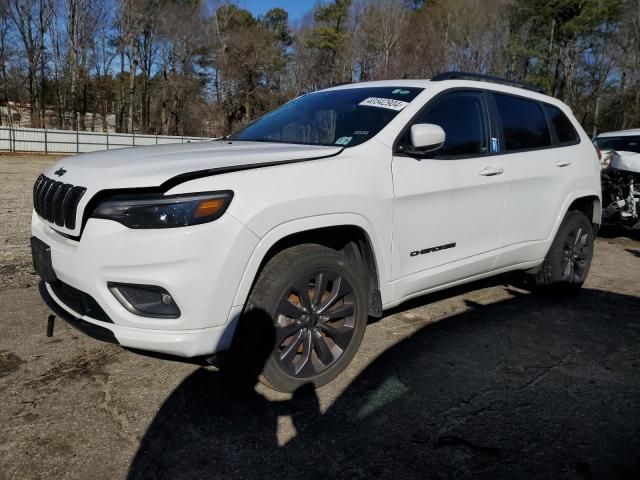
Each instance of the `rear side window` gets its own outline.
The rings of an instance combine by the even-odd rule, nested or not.
[[[541,148],[551,146],[551,138],[545,115],[539,103],[522,98],[494,93],[495,101],[502,125],[505,147],[505,151],[514,151]]]
[[[570,121],[564,113],[559,108],[545,103],[544,107],[556,133],[560,144],[574,143],[578,141],[579,137],[575,129]]]

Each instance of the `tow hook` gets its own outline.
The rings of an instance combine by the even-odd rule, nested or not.
[[[52,314],[48,316],[46,334],[47,337],[51,337],[53,336],[54,326],[56,316]]]

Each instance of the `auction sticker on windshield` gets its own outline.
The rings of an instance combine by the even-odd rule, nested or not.
[[[393,99],[373,97],[369,97],[361,102],[359,105],[362,106],[368,106],[389,109],[397,111],[401,111],[410,103],[402,101]]]

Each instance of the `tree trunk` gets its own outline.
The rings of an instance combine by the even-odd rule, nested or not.
[[[102,131],[105,133],[108,132],[108,100],[105,94],[105,98],[102,99],[101,106]]]
[[[125,100],[124,73],[125,64],[124,51],[120,51],[120,62],[119,93],[119,102],[118,109],[116,117],[116,132],[124,132],[125,127],[124,124]]]
[[[141,99],[142,123],[142,128],[143,132],[148,133],[150,130],[150,105],[151,93],[150,88],[151,66],[152,58],[151,60],[153,40],[152,33],[148,31],[145,34],[143,46],[143,52],[144,58],[142,63],[143,69],[143,89]]]
[[[620,112],[622,112],[621,119],[621,123],[617,125],[621,129],[626,129],[627,116],[624,110],[624,95],[626,83],[627,73],[624,69],[621,74],[620,84],[618,92],[618,107]]]
[[[61,80],[60,76],[61,66],[61,58],[59,40],[58,35],[57,22],[53,20],[50,24],[51,29],[52,45],[54,57],[54,68],[55,92],[57,119],[57,124],[58,128],[63,129],[64,127],[64,101],[61,86]],[[52,17],[57,19],[56,10],[56,4],[55,0],[52,4]]]
[[[592,138],[595,138],[599,132],[599,122],[600,106],[600,102],[601,98],[600,95],[600,91],[598,90],[595,94],[595,101],[594,116],[593,125]]]
[[[0,79],[2,80],[4,105],[6,105],[7,109],[7,122],[10,127],[12,124],[12,114],[11,109],[9,104],[8,85],[8,79],[6,71],[6,57],[7,53],[6,47],[5,24],[3,23],[0,27],[2,27],[2,30],[0,30],[0,52],[1,56],[0,61]],[[2,115],[0,115],[0,125],[2,125]]]
[[[166,101],[163,101],[161,107],[161,131],[162,135],[167,135],[168,133],[168,122],[166,108]]]
[[[134,129],[133,117],[134,117],[135,86],[135,77],[138,63],[137,60],[130,58],[129,86],[129,99],[128,126],[128,133],[133,133]]]
[[[70,78],[70,88],[72,115],[71,117],[72,125],[72,129],[79,129],[78,118],[79,102],[77,88],[78,90],[78,53],[77,10],[77,4],[75,0],[68,3],[68,13],[69,45]]]
[[[45,118],[46,114],[45,99],[46,77],[45,72],[46,57],[45,36],[46,29],[45,12],[45,1],[40,0],[39,16],[40,36],[40,41],[39,48],[40,52],[39,56],[40,66],[40,113],[39,122],[41,127],[46,128]]]
[[[12,113],[11,108],[9,104],[8,85],[7,78],[5,60],[4,62],[4,58],[1,65],[1,70],[0,72],[2,75],[3,90],[4,102],[7,108],[7,122],[10,127],[12,124]],[[0,126],[2,120],[0,114]]]
[[[79,121],[80,125],[80,130],[86,131],[87,127],[86,128],[87,105],[87,84],[86,79],[82,78],[82,101],[80,104],[81,108],[80,109]]]
[[[34,57],[33,52],[29,57],[29,85],[30,107],[30,126],[37,129],[39,126],[39,103],[38,99],[39,91],[37,83],[36,68],[36,60]]]
[[[179,99],[175,98],[173,100],[173,110],[172,112],[174,120],[174,134],[177,135],[179,134],[179,123],[178,100]]]
[[[636,86],[635,103],[635,110],[634,121],[636,122],[640,122],[640,83]]]

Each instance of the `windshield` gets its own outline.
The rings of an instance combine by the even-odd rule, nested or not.
[[[381,130],[423,90],[419,88],[399,87],[375,87],[373,88],[353,88],[318,92],[302,96],[263,116],[230,138],[232,140],[272,142],[321,145],[334,145],[349,147],[361,144],[374,136]]]
[[[596,139],[595,143],[601,150],[606,151],[610,150],[640,153],[640,136],[623,136],[621,137],[605,137]]]

